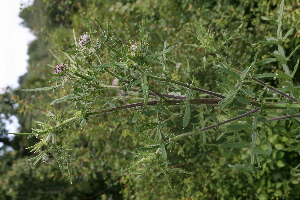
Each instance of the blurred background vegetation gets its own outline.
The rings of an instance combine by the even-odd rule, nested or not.
[[[288,147],[290,136],[299,131],[299,124],[283,120],[270,122],[268,126],[262,127],[261,132],[266,136],[273,147],[272,155],[260,155],[262,167],[242,172],[234,170],[227,165],[237,162],[249,162],[250,155],[248,151],[242,154],[210,144],[216,141],[217,135],[214,130],[207,132],[206,144],[200,136],[190,137],[173,147],[178,153],[169,155],[170,164],[193,174],[179,173],[159,174],[154,171],[136,179],[137,175],[131,173],[130,167],[135,163],[135,149],[140,146],[140,135],[138,129],[132,121],[135,110],[121,111],[122,119],[113,114],[101,115],[90,120],[89,125],[82,128],[71,127],[66,140],[70,154],[73,185],[69,182],[67,173],[61,172],[56,164],[48,164],[40,163],[32,169],[28,161],[33,155],[25,148],[35,143],[37,139],[19,135],[9,140],[2,120],[16,116],[20,124],[20,132],[30,132],[35,125],[33,120],[44,121],[46,112],[59,112],[63,116],[69,116],[73,105],[63,104],[52,106],[48,105],[53,99],[53,95],[63,96],[65,91],[37,92],[22,92],[21,89],[48,87],[52,69],[48,64],[53,66],[57,64],[49,49],[60,56],[59,50],[67,50],[74,47],[73,29],[78,37],[89,29],[83,18],[88,19],[92,26],[98,26],[97,20],[104,28],[109,21],[115,36],[122,39],[123,44],[129,45],[138,40],[138,33],[143,15],[147,15],[147,29],[149,33],[149,44],[151,48],[163,49],[165,41],[170,46],[177,44],[177,48],[168,55],[174,62],[174,70],[172,76],[184,82],[195,82],[203,88],[219,92],[214,70],[205,60],[210,55],[206,51],[185,45],[197,43],[197,39],[194,34],[198,31],[193,24],[198,24],[214,33],[220,38],[231,34],[242,24],[240,31],[228,46],[224,54],[236,69],[243,70],[245,61],[252,62],[257,51],[261,59],[271,51],[263,46],[254,47],[251,45],[275,34],[277,27],[270,21],[262,20],[266,17],[277,20],[279,0],[169,0],[165,1],[157,0],[35,0],[33,5],[22,9],[20,17],[24,19],[24,26],[30,28],[37,38],[28,47],[28,72],[19,78],[20,87],[14,90],[8,88],[0,97],[0,126],[1,130],[0,139],[2,143],[0,162],[0,199],[27,200],[51,199],[56,200],[71,199],[75,200],[92,199],[265,199],[300,199],[299,180],[297,168],[300,160],[297,151],[280,151]],[[293,25],[299,25],[300,6],[297,0],[285,0],[284,32]],[[300,29],[295,29],[288,40],[284,45],[289,54],[300,42]],[[254,70],[258,73],[276,72],[278,66],[269,64]],[[174,120],[168,127],[172,127],[173,134],[181,133],[182,129],[181,121]],[[192,74],[184,74],[180,68],[191,67]],[[275,87],[280,83],[276,80],[268,79],[268,83]],[[294,56],[291,61],[293,67],[300,57],[298,52],[298,56]],[[295,76],[296,83],[300,83],[299,69]],[[65,109],[58,111],[57,107],[65,107]]]

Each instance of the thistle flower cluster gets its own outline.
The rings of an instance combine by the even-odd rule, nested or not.
[[[54,69],[54,73],[56,74],[60,74],[61,73],[66,69],[66,65],[64,64],[57,64]]]
[[[53,160],[51,155],[47,154],[44,156],[43,155],[42,162],[45,162],[43,163],[48,164]]]
[[[138,42],[136,42],[132,44],[130,48],[131,51],[134,52],[137,50],[138,46]]]
[[[90,43],[90,35],[86,34],[84,34],[80,36],[78,43],[81,48],[83,48],[86,44]],[[66,65],[64,64],[57,64],[54,69],[54,73],[56,74],[60,74],[61,73],[66,69]]]
[[[86,44],[90,43],[90,35],[86,34],[85,34],[81,36],[80,37],[78,43],[81,48],[83,48]]]

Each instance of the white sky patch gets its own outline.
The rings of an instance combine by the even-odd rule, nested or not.
[[[8,86],[15,88],[19,86],[18,81],[19,77],[27,72],[27,62],[28,58],[29,58],[27,54],[28,44],[35,39],[35,35],[31,34],[29,29],[21,25],[22,19],[18,17],[22,3],[22,8],[33,3],[33,0],[0,0],[0,65],[0,93],[2,93],[2,90]],[[17,133],[18,124],[17,120],[14,116],[12,124],[7,124],[7,128],[9,132],[13,133]]]
[[[28,44],[35,38],[33,34],[31,34],[29,29],[24,27],[21,25],[22,19],[18,16],[22,2],[26,5],[31,1],[19,0],[1,0],[0,3],[0,41],[0,88],[2,89],[7,86],[11,86],[14,88],[18,87],[18,80],[19,76],[23,75],[27,70],[27,64],[28,56],[27,54]]]

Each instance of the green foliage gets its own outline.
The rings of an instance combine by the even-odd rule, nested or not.
[[[67,1],[35,1],[35,5],[24,10],[21,15],[28,19],[30,15],[47,16],[26,23],[29,27],[44,27],[35,31],[40,38],[31,48],[31,57],[29,71],[23,78],[20,89],[26,89],[26,93],[18,91],[19,112],[29,120],[22,124],[21,132],[26,133],[32,128],[32,134],[38,142],[30,148],[34,154],[30,159],[36,167],[24,169],[23,158],[12,164],[2,164],[7,185],[12,185],[8,180],[20,179],[12,188],[1,184],[1,199],[17,199],[24,195],[38,199],[81,199],[85,198],[100,199],[205,199],[277,199],[281,198],[292,199],[299,198],[298,185],[299,124],[299,84],[298,80],[299,44],[297,33],[297,19],[298,9],[293,9],[296,2],[286,1],[287,6],[277,1],[152,1],[76,1],[73,5]],[[23,194],[13,191],[22,191],[29,169],[33,186],[40,185],[39,195],[27,190]],[[89,42],[82,47],[77,39],[84,34],[91,36]],[[60,74],[52,72],[57,64],[65,64],[66,68]],[[49,50],[44,59],[38,62],[41,57],[36,54],[38,49]],[[64,190],[53,189],[58,193],[51,195],[46,194],[46,188],[68,188]],[[12,154],[6,154],[7,162],[16,158]],[[52,56],[54,61],[44,62]],[[40,159],[49,164],[39,164]],[[73,185],[68,183],[68,176],[72,181]],[[49,186],[40,184],[49,181]],[[35,12],[42,5],[46,7]],[[118,78],[118,84],[111,83]],[[37,123],[31,124],[32,119]]]

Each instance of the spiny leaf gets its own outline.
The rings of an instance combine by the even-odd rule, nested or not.
[[[232,81],[226,76],[222,73],[220,72],[221,73],[216,73],[216,74],[224,83],[224,85],[229,85],[230,87],[234,87],[234,83],[232,83]]]
[[[79,97],[79,96],[73,94],[69,94],[69,95],[63,97],[55,100],[50,103],[50,105],[52,105],[64,102],[71,99],[75,99]]]
[[[256,74],[252,77],[257,78],[259,79],[260,78],[277,77],[277,75],[272,73],[264,73],[262,74]]]
[[[244,94],[250,96],[251,98],[255,98],[255,93],[250,90],[247,89],[243,87],[242,86],[241,90]]]
[[[248,99],[247,99],[244,97],[238,95],[234,97],[236,98],[236,100],[245,105],[249,105],[249,103]]]
[[[232,90],[234,91],[231,91],[227,97],[223,99],[218,103],[221,110],[222,109],[224,108],[231,103],[235,98],[236,93],[237,95],[237,90]]]
[[[250,66],[246,68],[242,73],[240,77],[240,80],[246,79],[245,78],[251,68],[251,66]]]
[[[255,65],[258,66],[267,64],[272,62],[276,62],[278,60],[275,58],[267,58],[256,62]]]
[[[37,88],[31,89],[22,89],[22,91],[36,91],[34,92],[40,91],[44,91],[56,89],[56,88],[60,86],[52,86],[50,87]]]

